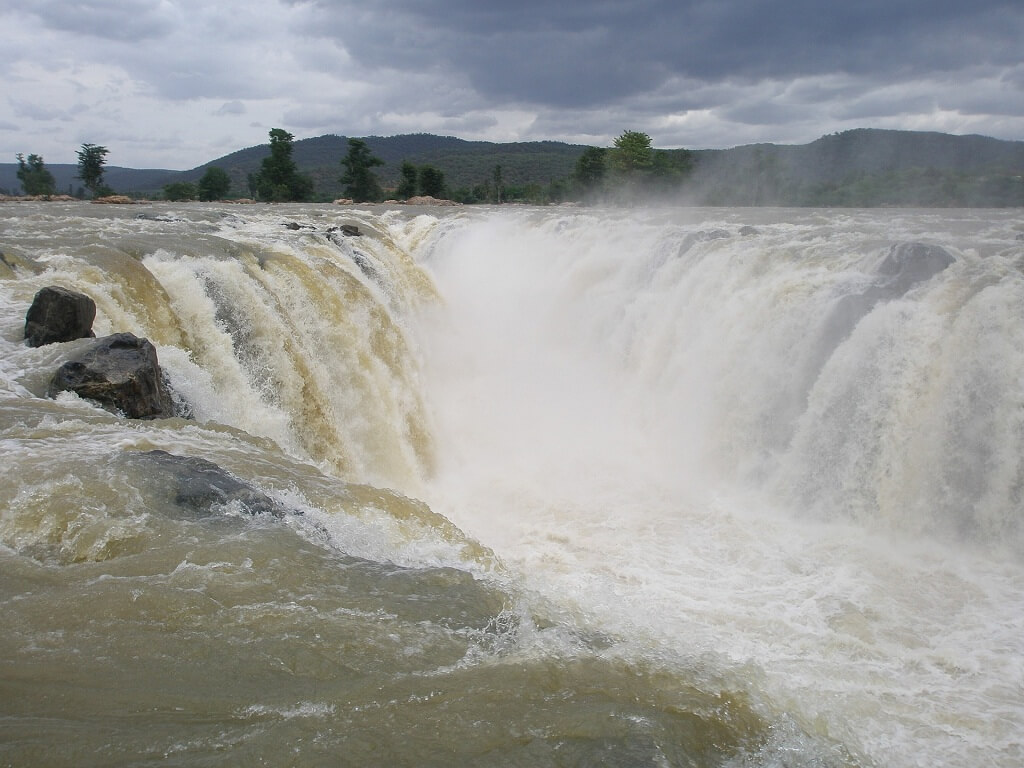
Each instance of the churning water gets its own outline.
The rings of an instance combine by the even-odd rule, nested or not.
[[[1021,766],[1024,753],[1024,222],[1015,211],[842,211],[739,209],[341,209],[329,206],[158,205],[128,208],[40,202],[0,208],[0,607],[0,763],[12,765],[214,765]],[[49,284],[80,290],[97,301],[96,335],[129,331],[153,340],[173,389],[191,404],[195,419],[129,420],[70,394],[45,397],[52,372],[87,340],[29,349],[22,340],[25,313],[36,291]],[[210,462],[284,512],[273,515],[184,489],[196,460]]]

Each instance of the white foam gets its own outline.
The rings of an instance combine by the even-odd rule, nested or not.
[[[744,212],[714,211],[710,221],[659,214],[516,212],[476,217],[441,232],[422,255],[445,299],[445,312],[424,322],[425,386],[436,424],[439,466],[427,500],[519,572],[529,588],[554,597],[568,613],[628,637],[639,655],[722,670],[778,716],[791,716],[811,735],[833,738],[882,765],[1017,766],[1024,723],[1024,602],[1020,510],[1009,489],[1023,477],[1020,417],[1024,361],[1018,327],[1024,280],[1000,255],[977,259],[978,242],[998,229],[987,212],[950,221],[930,214],[759,212],[758,236],[739,236]],[[821,370],[811,367],[820,328],[838,297],[871,284],[870,267],[895,243],[920,238],[923,230],[958,256],[958,264],[900,300],[875,306],[848,338],[830,340]],[[973,489],[955,463],[982,457],[993,470]],[[960,381],[983,382],[980,402],[969,408]],[[956,426],[957,404],[963,417],[982,420],[983,432]],[[966,551],[954,537],[962,524],[972,526]],[[699,235],[725,229],[724,239]]]

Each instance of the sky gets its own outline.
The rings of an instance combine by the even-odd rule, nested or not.
[[[657,148],[723,148],[762,142],[799,145],[834,132],[861,127],[937,131],[1024,141],[1024,1],[1008,0],[518,0],[27,0],[0,4],[0,162],[14,162],[17,153],[42,155],[47,163],[73,163],[83,142],[108,147],[108,166],[190,169],[241,148],[267,143],[270,128],[283,128],[299,139],[322,135],[381,136],[423,132],[494,142],[548,140],[607,147],[625,130],[645,131]]]

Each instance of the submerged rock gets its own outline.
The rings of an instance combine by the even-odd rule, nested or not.
[[[289,511],[283,506],[259,490],[232,475],[218,465],[202,458],[176,455],[160,450],[152,450],[138,455],[145,459],[151,471],[150,480],[164,490],[175,505],[190,513],[211,514],[224,507],[238,505],[251,515],[266,514],[281,517]]]
[[[883,278],[878,286],[893,299],[902,295],[915,285],[928,279],[942,271],[955,262],[954,257],[942,247],[918,242],[908,242],[894,245],[877,268],[877,274]]]
[[[876,268],[877,278],[860,293],[846,295],[840,299],[828,324],[832,336],[838,340],[845,338],[860,320],[865,316],[879,303],[900,298],[915,286],[926,281],[954,263],[954,257],[942,247],[916,242],[894,244]]]
[[[94,301],[84,294],[58,286],[47,286],[38,291],[26,315],[25,329],[24,334],[29,346],[38,347],[53,343],[71,341],[76,339],[93,337],[92,325],[96,314],[96,306]]]
[[[170,388],[159,365],[155,348],[147,339],[137,337],[130,333],[121,333],[99,339],[83,352],[60,367],[51,382],[48,393],[51,397],[62,391],[73,391],[81,397],[95,401],[108,410],[122,413],[129,418],[149,419],[185,415],[175,405]]]
[[[876,278],[860,292],[844,295],[836,303],[831,313],[824,323],[822,336],[819,345],[821,350],[814,363],[815,371],[820,368],[838,345],[849,336],[860,321],[865,317],[880,303],[899,299],[915,286],[924,282],[941,272],[956,261],[954,257],[942,247],[918,242],[907,242],[893,245],[875,269]]]

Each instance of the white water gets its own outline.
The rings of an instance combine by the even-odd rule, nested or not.
[[[798,725],[752,759],[758,765],[814,765],[826,744],[843,744],[862,765],[1017,767],[1024,762],[1024,529],[1022,525],[1024,362],[1020,309],[1024,304],[1024,226],[1015,212],[646,211],[470,210],[414,217],[330,208],[260,208],[187,208],[185,221],[150,221],[68,207],[5,220],[5,248],[23,249],[40,267],[4,282],[1,393],[10,409],[8,457],[26,474],[6,542],[89,539],[89,524],[44,527],[75,513],[114,540],[135,541],[99,503],[75,508],[80,492],[74,479],[45,494],[65,456],[89,479],[123,452],[157,448],[208,457],[279,496],[289,496],[349,554],[413,565],[478,566],[439,517],[368,487],[346,487],[332,479],[390,487],[421,499],[498,555],[545,616],[628,639],[614,650],[641,667],[666,665],[711,691],[747,691],[771,728]],[[128,330],[152,337],[173,383],[195,406],[199,423],[127,423],[67,394],[54,403],[41,397],[62,350],[26,348],[19,338],[24,311],[36,289],[55,282],[78,286],[98,300],[97,334]],[[843,296],[862,294],[891,245],[914,240],[943,246],[956,263],[897,299],[877,303],[841,335],[829,322]],[[331,245],[321,230],[344,216],[369,236]],[[286,216],[322,233],[283,228]],[[93,557],[86,540],[68,560]],[[801,731],[816,740],[803,750]]]
[[[864,760],[892,766],[1024,765],[1024,580],[1021,505],[1024,393],[1023,279],[1019,221],[1004,213],[679,212],[546,214],[522,210],[440,228],[419,252],[446,303],[422,326],[426,401],[432,405],[440,468],[426,495],[431,506],[498,553],[536,592],[554,597],[567,613],[630,637],[642,656],[722,670],[811,733],[837,739]],[[874,268],[893,244],[910,240],[942,245],[957,259],[947,270],[898,299],[874,306],[846,338],[829,339],[822,329],[836,300],[871,283]],[[742,224],[756,224],[756,234],[739,235]],[[718,240],[694,237],[718,230]]]

